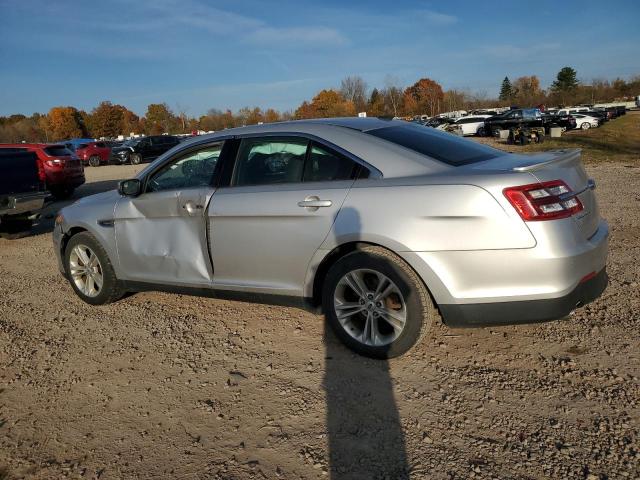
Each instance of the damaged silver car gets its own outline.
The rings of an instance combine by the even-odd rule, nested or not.
[[[572,310],[597,298],[606,287],[607,224],[599,215],[594,188],[581,163],[579,151],[558,151],[529,155],[506,153],[450,134],[400,121],[349,118],[299,121],[246,127],[195,138],[165,153],[134,178],[122,181],[116,190],[84,198],[60,211],[53,236],[60,269],[80,298],[93,305],[115,302],[128,292],[156,290],[304,307],[323,312],[339,339],[359,353],[378,358],[398,356],[413,347],[438,316],[450,326],[475,326],[543,321],[566,317]]]

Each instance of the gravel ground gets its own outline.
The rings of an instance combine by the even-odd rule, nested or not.
[[[403,478],[594,479],[639,478],[640,311],[640,159],[631,165],[611,163],[587,166],[597,183],[601,210],[611,224],[610,286],[599,300],[576,311],[569,319],[540,325],[458,330],[436,324],[426,340],[404,357],[389,362],[373,361],[349,353],[324,328],[322,317],[294,309],[156,293],[136,294],[110,306],[92,307],[81,302],[57,271],[50,236],[53,214],[62,204],[53,204],[33,236],[15,241],[0,240],[0,455],[0,478],[156,478],[231,479],[270,478],[399,479]],[[112,188],[115,180],[133,175],[133,166],[87,169],[88,182],[75,196]]]

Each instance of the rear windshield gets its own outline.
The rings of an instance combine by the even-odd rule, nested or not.
[[[501,151],[449,133],[418,125],[407,123],[407,124],[366,131],[369,134],[401,146],[427,156],[453,166],[465,165],[495,158],[503,154]]]
[[[66,146],[60,145],[55,145],[47,147],[43,150],[50,156],[68,156],[72,155],[72,151],[68,150]]]

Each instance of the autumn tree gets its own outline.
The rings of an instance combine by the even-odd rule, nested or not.
[[[428,78],[422,78],[413,85],[407,88],[404,93],[405,108],[408,114],[422,114],[428,112],[431,117],[440,112],[440,105],[443,100],[444,94],[441,86],[433,80]]]
[[[340,93],[345,99],[353,103],[357,111],[364,111],[367,104],[367,94],[368,88],[367,84],[361,76],[348,76],[341,81]]]
[[[533,75],[534,76],[526,76],[520,77],[514,81],[513,86],[514,93],[513,98],[516,104],[523,107],[539,105],[545,101],[545,92],[541,89],[539,80],[537,76]]]
[[[127,136],[133,133],[139,133],[143,130],[140,122],[140,118],[133,112],[129,110],[122,106],[122,113],[120,130],[119,134]]]
[[[271,108],[268,108],[264,113],[264,122],[266,123],[270,123],[277,122],[281,120],[281,116],[280,113],[275,110]]]
[[[330,89],[321,91],[313,98],[311,102],[306,101],[295,111],[295,118],[312,118],[335,117],[354,116],[356,112],[353,102],[346,100],[339,92]]]
[[[122,117],[123,113],[122,109],[108,101],[103,101],[91,112],[90,119],[90,128],[91,132],[94,137],[115,137],[122,133],[121,129],[122,125]]]
[[[385,79],[385,86],[381,93],[383,97],[385,106],[385,114],[391,116],[396,117],[404,114],[404,105],[403,88],[397,78],[392,76],[387,76]]]
[[[158,134],[167,133],[173,131],[177,123],[176,117],[166,103],[159,104],[149,104],[147,110],[145,117],[145,129],[148,134]]]
[[[505,76],[501,85],[499,96],[499,100],[506,102],[511,100],[513,96],[513,88],[508,76]]]
[[[86,128],[82,121],[80,113],[76,108],[69,106],[66,107],[60,106],[51,109],[47,116],[48,128],[50,136],[50,140],[54,141],[87,136]]]

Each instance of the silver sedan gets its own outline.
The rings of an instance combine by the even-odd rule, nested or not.
[[[248,301],[295,305],[322,312],[342,342],[362,354],[383,359],[402,354],[415,345],[438,316],[449,326],[474,326],[544,321],[566,317],[572,310],[597,298],[605,288],[608,226],[598,213],[593,182],[587,177],[576,149],[529,155],[506,153],[447,133],[400,121],[345,118],[278,123],[227,130],[182,143],[156,160],[135,178],[120,182],[118,190],[84,198],[60,211],[53,236],[60,269],[80,298],[93,305],[115,302],[128,292],[158,290]]]

